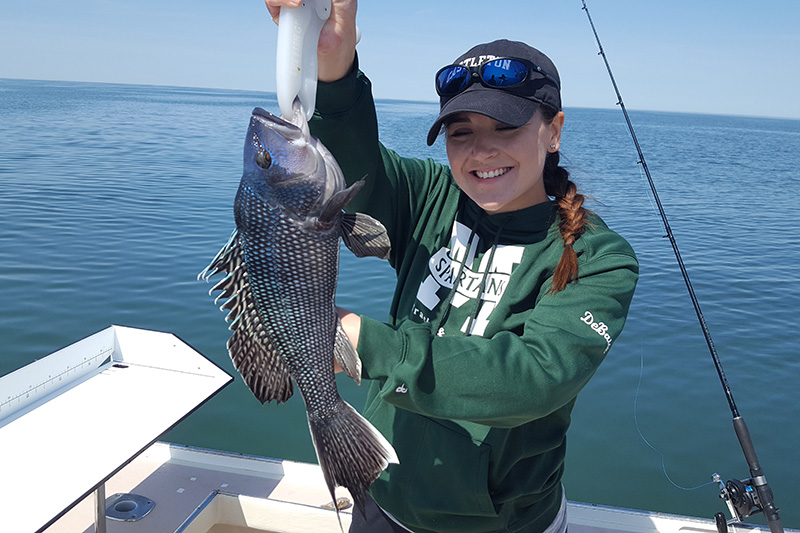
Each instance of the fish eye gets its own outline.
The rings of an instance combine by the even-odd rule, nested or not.
[[[262,148],[257,151],[255,159],[257,165],[263,169],[269,169],[271,165],[272,161],[271,155],[269,154],[270,153]]]

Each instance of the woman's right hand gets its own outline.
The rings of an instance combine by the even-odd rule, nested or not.
[[[321,30],[318,47],[318,81],[328,82],[338,80],[347,74],[352,67],[355,59],[356,31],[356,24],[357,0],[331,0],[331,14]],[[303,0],[265,0],[266,6],[274,20],[279,24],[279,12],[281,7],[298,7]]]

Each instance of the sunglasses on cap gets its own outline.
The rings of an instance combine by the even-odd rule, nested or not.
[[[477,80],[485,87],[499,89],[511,89],[521,86],[529,80],[534,72],[539,74],[559,87],[559,82],[540,67],[531,61],[519,58],[498,58],[486,62],[477,67],[469,67],[455,64],[446,66],[439,70],[435,77],[436,92],[443,97],[452,97],[464,91]]]

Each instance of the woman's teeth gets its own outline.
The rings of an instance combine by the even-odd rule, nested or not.
[[[508,171],[510,167],[505,167],[507,168],[496,169],[489,171],[475,171],[474,173],[478,178],[485,179],[497,177],[504,174]]]

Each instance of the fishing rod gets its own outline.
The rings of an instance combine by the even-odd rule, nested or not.
[[[773,494],[761,469],[749,431],[735,404],[734,399],[690,279],[653,181],[624,103],[585,1],[581,0],[599,49],[599,54],[603,59],[618,100],[617,102],[623,113],[638,154],[639,161],[646,176],[670,242],[683,277],[707,344],[733,416],[733,426],[746,460],[749,466],[751,478],[744,480],[730,480],[726,483],[722,482],[718,474],[714,474],[713,480],[720,483],[721,498],[725,500],[736,522],[759,512],[763,512],[772,533],[784,533],[777,508],[774,503]],[[727,524],[721,512],[715,516],[718,530],[722,533],[727,532]]]

